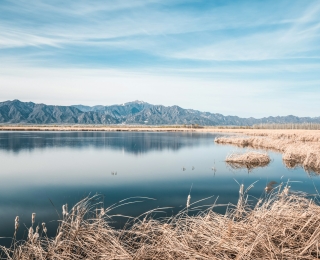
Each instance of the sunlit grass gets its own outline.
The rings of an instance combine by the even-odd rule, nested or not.
[[[320,133],[315,131],[311,132],[305,131],[295,131],[293,132],[288,130],[276,131],[260,130],[258,131],[252,130],[250,131],[245,131],[239,132],[249,136],[233,136],[216,138],[214,142],[222,144],[229,144],[236,145],[240,147],[248,147],[269,149],[283,153],[283,160],[286,166],[291,168],[301,165],[304,169],[309,170],[320,174]]]
[[[232,168],[236,169],[243,168],[247,168],[248,170],[252,169],[256,167],[263,167],[267,166],[270,162],[271,160],[268,154],[266,153],[257,152],[253,151],[247,151],[249,152],[241,153],[233,153],[229,154],[225,160]]]
[[[270,186],[262,198],[252,200],[248,193],[253,184],[245,190],[244,186],[240,185],[238,205],[229,205],[225,214],[218,214],[213,210],[219,205],[215,204],[194,216],[190,216],[188,212],[198,209],[197,204],[189,202],[189,206],[176,215],[169,218],[156,219],[152,217],[154,212],[162,209],[157,209],[132,220],[125,228],[117,230],[110,226],[113,216],[109,214],[112,207],[102,208],[102,203],[98,201],[99,197],[87,198],[81,201],[69,211],[64,207],[64,213],[55,237],[48,237],[45,225],[35,227],[31,224],[29,237],[22,241],[14,241],[14,245],[10,248],[2,248],[7,259],[313,259],[319,257],[320,215],[320,206],[305,194],[291,191],[287,183],[274,188]]]

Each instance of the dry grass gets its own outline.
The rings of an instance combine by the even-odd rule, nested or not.
[[[225,161],[233,168],[237,169],[242,168],[246,168],[250,170],[257,167],[263,167],[267,166],[270,162],[270,158],[267,153],[263,153],[251,151],[242,154],[240,153],[233,153],[228,156],[227,157]]]
[[[241,147],[248,147],[269,149],[282,153],[285,165],[291,168],[300,165],[305,169],[316,173],[320,173],[320,133],[317,132],[312,134],[308,133],[308,131],[300,131],[291,132],[287,130],[281,131],[266,131],[261,130],[257,131],[241,132],[252,137],[245,136],[243,137],[223,137],[214,139],[216,143],[225,144],[232,144]]]
[[[103,209],[96,210],[99,204],[93,203],[94,198],[87,198],[81,201],[68,212],[64,204],[63,217],[58,228],[56,238],[48,238],[45,223],[42,224],[42,227],[36,227],[35,230],[33,225],[28,229],[29,234],[27,239],[24,241],[15,242],[13,247],[9,249],[2,248],[8,260],[9,259],[131,259],[130,255],[121,243],[119,238],[120,233],[112,229],[108,224],[108,216]]]
[[[182,126],[155,126],[149,125],[151,126],[119,125],[76,125],[35,125],[31,126],[7,125],[0,125],[0,131],[81,131],[88,132],[103,131],[108,132],[112,131],[129,132],[191,132],[203,132],[202,128],[191,126],[186,127]]]
[[[320,255],[319,245],[320,229],[320,206],[302,193],[292,193],[288,185],[274,188],[256,203],[249,204],[247,193],[252,186],[245,191],[241,184],[238,205],[230,206],[225,215],[218,214],[213,211],[215,205],[195,216],[189,216],[186,209],[173,217],[166,219],[153,219],[149,215],[135,220],[130,227],[122,230],[113,230],[108,223],[111,217],[107,215],[108,210],[97,210],[98,204],[91,204],[91,199],[86,199],[77,204],[71,211],[64,215],[55,238],[48,238],[43,231],[44,228],[36,229],[36,233],[30,232],[29,238],[25,241],[16,242],[14,247],[7,249],[3,248],[6,259],[167,259],[317,259]]]
[[[255,136],[268,137],[274,139],[289,139],[294,141],[313,142],[319,142],[320,140],[320,130],[284,130],[264,129],[216,129],[215,132],[232,133],[239,134],[243,134],[249,136]]]

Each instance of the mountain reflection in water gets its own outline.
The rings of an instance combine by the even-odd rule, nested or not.
[[[26,230],[24,223],[29,227],[33,211],[38,214],[35,221],[39,224],[46,221],[49,235],[55,235],[58,218],[57,211],[61,214],[61,206],[68,202],[69,208],[85,196],[97,194],[103,194],[105,207],[127,198],[138,196],[153,198],[156,200],[144,200],[140,203],[130,204],[116,209],[112,214],[122,214],[128,216],[137,216],[149,210],[159,207],[172,207],[161,214],[157,213],[156,217],[170,216],[184,209],[191,185],[191,203],[212,196],[213,197],[200,203],[202,205],[211,205],[217,200],[218,204],[237,203],[240,183],[247,187],[254,182],[258,181],[250,191],[250,201],[255,202],[257,198],[266,195],[265,188],[276,182],[275,186],[288,180],[297,181],[291,184],[292,190],[300,190],[315,194],[315,187],[319,188],[319,178],[309,176],[301,169],[288,169],[283,165],[280,153],[268,152],[272,160],[268,167],[252,169],[249,174],[247,170],[233,169],[227,166],[224,161],[227,155],[234,151],[243,152],[247,149],[215,144],[214,139],[222,134],[205,133],[161,132],[0,132],[0,238],[13,236],[15,216],[20,216],[21,227],[18,232],[18,239],[22,238]],[[119,218],[110,223],[116,227],[123,225],[127,220]],[[11,239],[0,239],[0,244],[10,244]],[[226,206],[215,208],[217,212],[224,213]],[[190,210],[190,215],[198,212]]]
[[[212,134],[203,134],[188,132],[186,133],[174,134],[150,132],[2,132],[0,135],[0,149],[16,152],[20,152],[22,150],[28,150],[41,149],[53,147],[65,147],[82,148],[93,147],[97,149],[103,149],[109,147],[113,149],[123,150],[127,152],[136,154],[145,153],[150,151],[173,150],[178,150],[187,147],[191,147],[203,145],[208,145],[208,136],[213,141]]]

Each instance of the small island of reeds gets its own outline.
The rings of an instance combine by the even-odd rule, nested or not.
[[[248,168],[246,169],[250,170],[257,167],[263,167],[268,166],[271,160],[268,154],[254,151],[249,151],[245,153],[233,153],[229,154],[225,160],[225,162],[230,166],[235,169]]]

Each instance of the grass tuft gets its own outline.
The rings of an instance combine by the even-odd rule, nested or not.
[[[227,156],[226,160],[225,160],[231,167],[235,169],[246,168],[250,170],[257,167],[263,167],[267,166],[270,162],[271,160],[268,154],[258,152],[250,151],[242,154],[240,153],[233,153]]]

